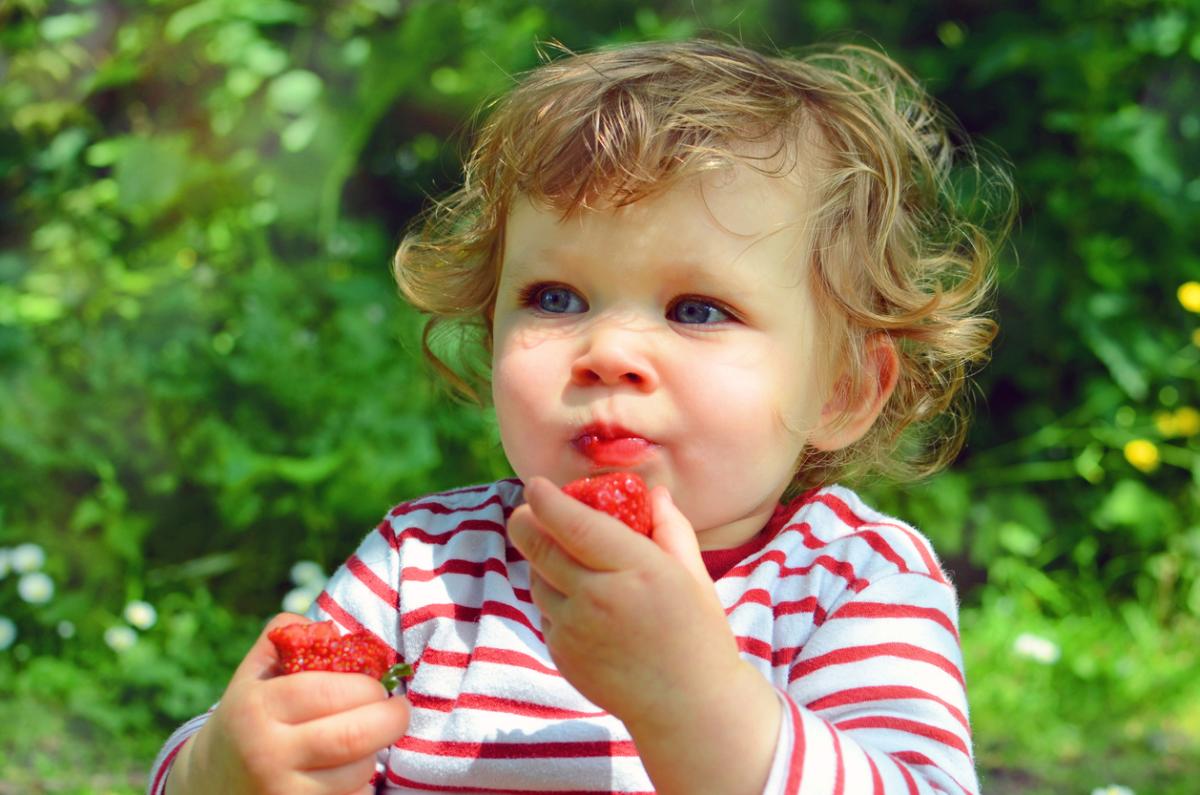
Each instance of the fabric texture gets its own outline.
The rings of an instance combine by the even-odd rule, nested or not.
[[[704,554],[742,655],[774,685],[784,708],[767,794],[978,792],[972,755],[954,592],[926,539],[910,526],[873,511],[848,489],[832,486],[811,492],[779,510],[760,534],[736,550]],[[623,724],[581,696],[556,670],[543,641],[539,615],[529,593],[529,566],[506,539],[506,519],[524,499],[520,481],[504,481],[427,496],[395,507],[332,578],[310,613],[314,619],[334,619],[344,631],[370,630],[417,669],[406,690],[413,708],[408,735],[378,756],[377,790],[382,793],[646,793],[654,791]],[[203,715],[180,728],[166,743],[151,773],[150,795],[160,795],[170,762],[182,743],[202,725]]]

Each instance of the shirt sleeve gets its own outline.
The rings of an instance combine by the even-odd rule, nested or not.
[[[151,768],[148,780],[147,795],[163,795],[170,770],[178,753],[190,738],[200,730],[205,723],[215,706],[210,710],[189,720],[174,731],[159,752]]]
[[[765,795],[819,795],[856,792],[885,793],[978,793],[971,743],[962,659],[957,626],[957,604],[953,587],[943,579],[911,572],[882,577],[844,602],[827,616],[791,664],[786,687],[777,689],[783,706],[783,719]]]

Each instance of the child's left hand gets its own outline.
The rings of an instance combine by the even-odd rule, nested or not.
[[[714,691],[714,682],[734,682],[744,670],[723,608],[705,568],[693,528],[675,506],[664,486],[651,491],[653,529],[650,539],[632,531],[621,522],[570,497],[545,478],[534,477],[525,485],[526,504],[514,511],[508,522],[509,537],[531,566],[531,595],[543,618],[542,626],[549,653],[562,674],[587,698],[632,726],[672,725],[695,714],[696,700]]]

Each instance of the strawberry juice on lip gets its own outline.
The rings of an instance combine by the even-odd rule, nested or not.
[[[604,466],[631,467],[642,461],[651,454],[656,445],[650,441],[640,436],[588,431],[575,438],[572,443],[579,452],[597,465]]]
[[[632,466],[644,459],[654,447],[650,442],[641,438],[621,438],[608,440],[592,439],[587,441],[579,440],[576,445],[579,450],[596,464],[604,466]]]

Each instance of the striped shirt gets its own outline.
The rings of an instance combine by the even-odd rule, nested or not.
[[[871,510],[849,489],[833,486],[811,492],[778,510],[765,529],[741,548],[704,554],[741,653],[776,689],[784,708],[766,793],[976,793],[978,788],[972,757],[954,589],[941,570],[927,540],[911,527]],[[406,691],[413,709],[407,736],[379,754],[379,793],[649,793],[654,790],[624,724],[583,697],[555,670],[540,630],[540,617],[529,593],[529,566],[505,536],[506,517],[524,500],[520,481],[507,480],[433,495],[395,507],[331,579],[310,614],[335,620],[345,631],[370,630],[416,667]],[[203,722],[197,718],[177,731],[160,753],[151,777],[150,795],[160,795],[164,775],[177,749]]]

